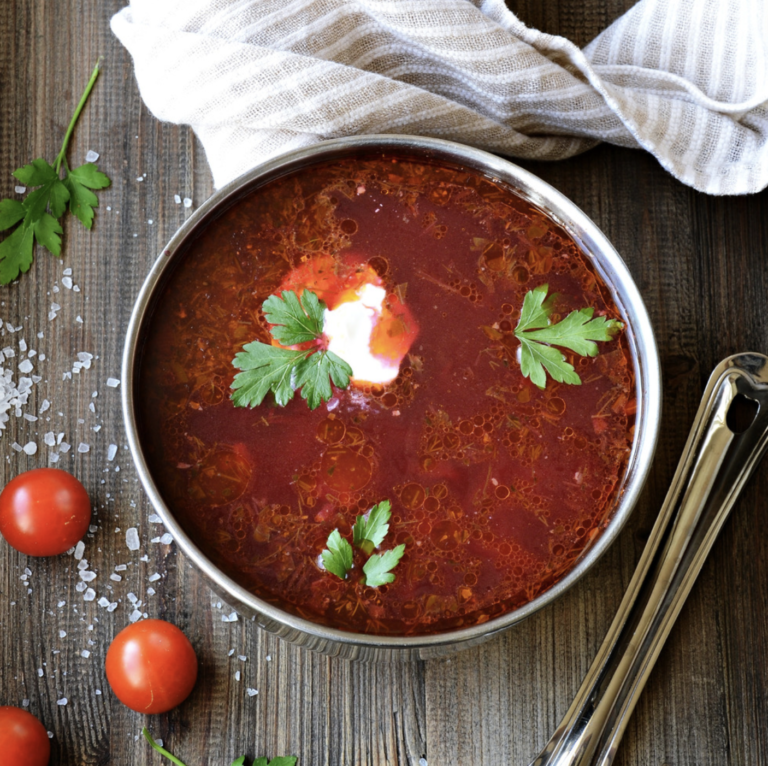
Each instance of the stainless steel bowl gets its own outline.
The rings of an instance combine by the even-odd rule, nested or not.
[[[213,590],[244,615],[253,616],[259,626],[290,642],[330,655],[359,659],[422,659],[440,656],[481,643],[529,616],[567,590],[600,558],[625,524],[641,492],[654,453],[660,422],[661,384],[658,354],[651,324],[639,292],[623,260],[595,224],[567,198],[539,178],[504,159],[482,151],[448,141],[417,137],[381,135],[345,138],[321,143],[266,162],[213,194],[176,232],[150,271],[136,301],[126,336],[122,370],[122,403],[129,446],[142,483],[152,503],[181,550],[208,581]],[[347,632],[319,625],[290,614],[262,600],[219,570],[190,539],[162,498],[150,472],[138,433],[135,398],[144,325],[149,320],[156,296],[190,238],[213,217],[248,190],[315,163],[344,158],[373,150],[388,150],[399,155],[458,164],[505,183],[561,225],[581,247],[610,288],[615,302],[628,325],[627,336],[634,357],[637,397],[635,437],[623,482],[619,488],[610,522],[566,577],[526,605],[485,623],[436,635],[408,637],[376,636]]]

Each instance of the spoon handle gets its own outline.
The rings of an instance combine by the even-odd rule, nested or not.
[[[742,353],[723,360],[711,374],[674,478],[624,598],[602,644],[568,712],[547,745],[530,766],[609,766],[613,761],[624,730],[663,645],[720,530],[743,487],[768,447],[768,357],[754,353]]]

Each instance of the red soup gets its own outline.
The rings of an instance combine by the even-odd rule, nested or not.
[[[596,317],[620,318],[608,289],[574,241],[547,216],[500,183],[456,167],[377,155],[317,165],[254,189],[205,227],[187,250],[165,287],[146,328],[138,394],[143,445],[153,477],[166,503],[192,539],[222,570],[261,598],[306,619],[345,630],[380,635],[429,634],[477,624],[528,603],[563,577],[609,520],[631,447],[635,400],[632,358],[622,331],[588,357],[560,347],[558,358],[572,365],[582,384],[557,383],[548,372],[542,389],[521,373],[521,343],[515,332],[527,293],[546,284],[551,325],[577,309],[592,308]],[[235,407],[232,401],[233,359],[251,340],[276,345],[261,305],[273,294],[312,289],[331,310],[370,290],[378,290],[379,321],[368,338],[365,363],[347,358],[358,376],[312,411],[298,393],[282,408],[270,392],[257,407]],[[362,572],[370,551],[353,548],[353,565],[344,580],[326,569],[321,555],[333,530],[350,543],[356,518],[384,499],[391,502],[389,530],[377,553],[406,545],[392,582],[371,588]],[[353,319],[338,331],[353,333],[361,324]]]

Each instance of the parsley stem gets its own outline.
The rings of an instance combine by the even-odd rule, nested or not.
[[[61,149],[56,159],[54,166],[57,176],[60,172],[61,166],[65,158],[65,154],[75,126],[99,75],[100,69],[101,57],[96,64],[87,85],[75,110],[64,137]]]
[[[177,766],[185,766],[185,764],[155,742],[151,735],[146,727],[144,727],[141,732],[145,738],[153,748],[162,755],[171,760]]]

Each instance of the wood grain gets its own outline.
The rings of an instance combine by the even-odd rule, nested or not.
[[[2,347],[21,337],[48,358],[35,366],[42,378],[27,411],[35,414],[46,397],[54,406],[36,423],[14,418],[0,438],[0,482],[27,468],[48,464],[42,433],[63,431],[74,448],[59,464],[81,477],[93,499],[96,530],[85,542],[97,592],[119,603],[113,612],[82,600],[73,558],[28,559],[0,542],[0,704],[22,705],[23,699],[54,735],[52,765],[146,766],[162,762],[136,735],[145,724],[189,765],[227,765],[237,756],[296,754],[301,766],[415,766],[423,756],[431,766],[526,764],[545,742],[576,691],[621,598],[673,472],[710,369],[725,355],[744,350],[768,351],[768,193],[742,198],[708,198],[675,182],[645,153],[602,146],[565,163],[525,165],[573,199],[599,224],[626,260],[644,296],[657,334],[665,377],[662,433],[653,472],[628,527],[599,564],[566,595],[502,637],[446,660],[395,665],[347,663],[283,644],[246,621],[221,622],[227,610],[173,547],[149,542],[159,533],[125,450],[118,391],[105,386],[107,376],[119,377],[120,350],[134,298],[155,256],[189,211],[174,202],[175,193],[200,204],[213,189],[203,154],[189,129],[158,123],[142,106],[127,53],[110,34],[108,23],[121,1],[5,0],[0,6],[0,198],[14,195],[11,170],[37,156],[55,156],[75,102],[97,57],[104,56],[104,71],[73,140],[69,156],[78,163],[91,148],[114,183],[103,195],[92,233],[68,222],[63,263],[40,252],[30,274],[0,293],[0,318],[24,330],[0,337]],[[768,764],[768,539],[765,529],[768,464],[764,464],[748,486],[702,572],[635,712],[617,760],[617,765],[734,766]],[[201,659],[201,678],[189,702],[169,714],[147,718],[125,709],[110,694],[103,671],[105,650],[132,610],[127,593],[135,593],[151,616],[169,618],[188,633]],[[509,4],[526,23],[584,44],[633,4],[630,0],[521,0]],[[63,381],[79,350],[95,354],[92,368]],[[124,533],[129,526],[139,528],[145,562],[126,548]],[[32,439],[42,448],[31,458],[10,449]],[[79,294],[61,287],[63,268],[72,268]],[[108,576],[121,562],[129,565],[119,583]],[[163,574],[151,596],[146,593],[150,573]],[[52,323],[46,317],[54,300],[63,307]],[[110,443],[121,446],[115,461],[106,460]],[[87,454],[76,453],[79,442],[91,444]]]

